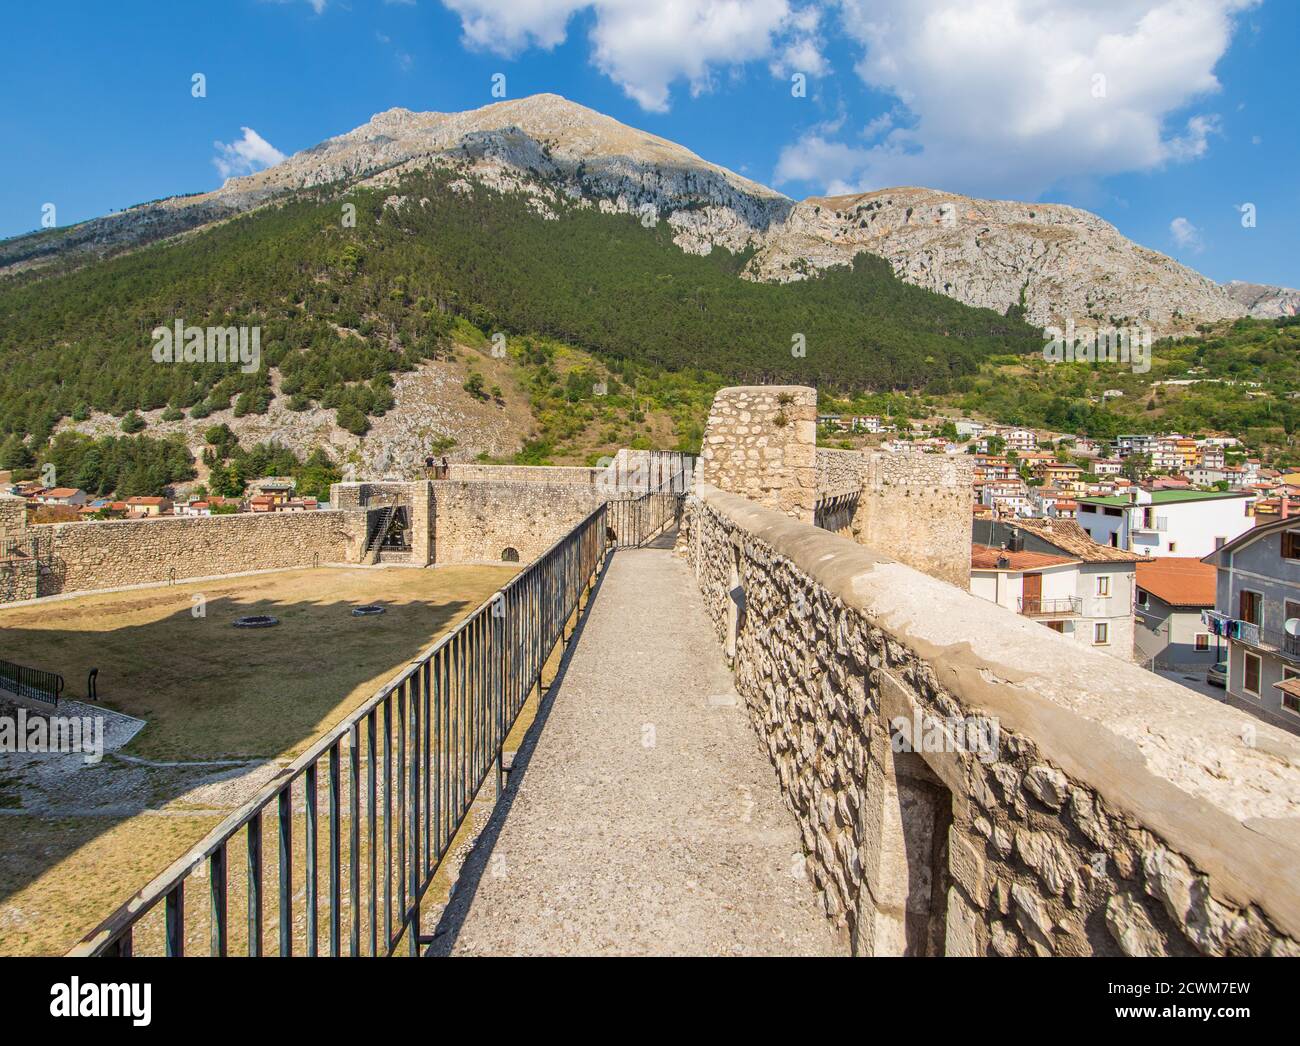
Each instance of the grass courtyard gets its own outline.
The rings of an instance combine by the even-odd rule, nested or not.
[[[99,667],[99,703],[148,723],[121,752],[137,761],[112,758],[58,776],[0,766],[0,954],[62,953],[130,894],[197,841],[256,788],[256,775],[237,768],[224,780],[214,768],[167,764],[248,758],[250,769],[290,759],[402,669],[406,663],[500,588],[519,569],[515,565],[372,570],[324,569],[292,571],[84,597],[0,611],[1,658],[62,673],[67,681],[66,697],[84,699],[87,670]],[[236,616],[270,613],[281,621],[275,628],[246,630],[231,625]],[[383,616],[352,617],[351,608],[372,602],[387,607]]]
[[[84,698],[88,671],[97,666],[99,703],[149,723],[124,751],[153,761],[291,756],[373,693],[407,661],[487,599],[517,572],[517,566],[451,566],[432,569],[306,569],[99,595],[0,611],[0,658],[62,673],[67,683],[64,697]],[[231,624],[238,616],[272,614],[281,624],[268,629],[238,629]],[[387,612],[373,617],[352,617],[352,608],[378,602]]]

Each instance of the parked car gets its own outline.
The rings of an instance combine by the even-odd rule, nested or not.
[[[1222,661],[1217,663],[1207,670],[1206,675],[1206,684],[1227,689],[1226,688],[1228,665],[1226,661]]]

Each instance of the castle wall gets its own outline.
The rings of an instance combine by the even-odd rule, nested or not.
[[[28,532],[36,537],[42,569],[40,596],[267,569],[300,567],[355,559],[358,537],[345,512],[324,510],[298,513],[267,513],[43,524],[31,527]]]
[[[604,474],[605,469],[590,467],[494,465],[471,463],[449,463],[448,479],[455,481],[533,483],[551,486],[572,486],[586,488],[594,488]]]
[[[678,551],[689,558],[753,724],[801,828],[807,863],[830,919],[849,933],[859,954],[1057,955],[1300,954],[1300,894],[1293,875],[1300,857],[1300,740],[1140,669],[1079,646],[1017,615],[855,543],[713,487],[699,486],[688,500]]]
[[[753,386],[720,389],[713,402],[696,471],[698,481],[735,492],[804,522],[813,523],[817,493],[816,436],[816,390],[800,386]]]
[[[531,483],[497,483],[443,481],[432,484],[433,530],[433,561],[438,564],[487,561],[500,562],[506,549],[514,549],[523,564],[539,556],[605,500],[598,492],[582,488]]]
[[[970,526],[973,504],[973,466],[969,456],[914,453],[890,453],[878,451],[866,455],[863,485],[848,526],[849,535],[859,543],[966,590],[970,579]]]

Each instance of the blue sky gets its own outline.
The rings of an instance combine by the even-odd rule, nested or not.
[[[504,73],[510,98],[550,90],[672,140],[794,197],[912,183],[984,196],[1072,203],[1096,211],[1130,237],[1217,278],[1300,286],[1300,136],[1295,132],[1300,6],[1288,0],[598,0],[211,0],[201,3],[48,1],[5,8],[6,61],[0,65],[0,134],[8,145],[0,188],[0,237],[35,229],[48,202],[61,226],[158,197],[217,188],[224,169],[242,172],[346,131],[391,106],[451,112],[490,103],[493,74]],[[191,96],[194,73],[206,76],[206,97]],[[1255,206],[1256,227],[1243,227],[1240,206]],[[806,96],[791,91],[795,72],[806,76]]]

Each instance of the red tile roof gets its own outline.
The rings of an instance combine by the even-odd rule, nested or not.
[[[1077,559],[1028,551],[1012,552],[986,545],[972,544],[972,569],[985,570],[1031,571],[1046,567],[1077,563]],[[1008,561],[1000,567],[998,560],[1004,557]]]
[[[1136,572],[1137,586],[1171,605],[1190,607],[1213,607],[1215,603],[1215,584],[1217,571],[1213,565],[1202,562],[1199,558],[1161,557],[1150,561],[1137,563]]]

